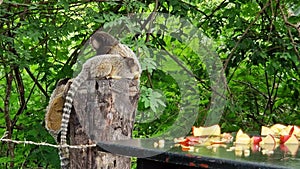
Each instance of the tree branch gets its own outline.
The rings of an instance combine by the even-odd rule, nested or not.
[[[13,73],[12,71],[7,74],[6,75],[6,84],[7,82],[6,89],[6,93],[4,103],[4,114],[6,125],[6,129],[7,133],[6,137],[9,139],[12,138],[13,129],[12,122],[10,118],[10,98],[12,89]],[[8,148],[10,157],[13,159],[14,157],[14,148],[13,144],[9,143],[8,144]],[[14,164],[13,160],[10,164],[10,168],[11,166],[13,169]]]
[[[31,78],[35,83],[40,90],[44,95],[45,96],[48,98],[49,96],[42,86],[34,76],[33,74],[28,67],[25,67],[26,72],[28,73]]]
[[[257,89],[258,88],[253,87],[251,83],[243,82],[245,81],[232,80],[235,82],[236,82],[247,85],[249,87],[255,91],[260,94],[266,99],[269,97],[262,92]]]
[[[230,54],[226,60],[224,64],[224,69],[225,71],[227,67],[229,62],[231,59],[238,46],[242,40],[248,32],[252,26],[258,19],[263,12],[270,4],[269,0],[264,6],[257,14],[255,17],[255,18],[248,26],[242,35],[237,42],[234,47],[231,51]]]
[[[206,20],[213,16],[215,12],[221,9],[222,6],[223,8],[223,6],[227,0],[223,0],[211,13],[212,14],[206,15],[204,16],[207,16],[203,19]]]
[[[287,26],[290,26],[294,28],[298,31],[298,32],[300,36],[300,30],[297,25],[293,24],[289,22],[288,21],[287,17],[284,13],[282,6],[280,4],[279,8],[280,10],[284,21]],[[300,56],[299,52],[297,48],[297,44],[294,39],[291,31],[290,28],[287,28],[288,30],[289,37],[292,44],[295,52],[297,56],[299,63],[300,61]]]

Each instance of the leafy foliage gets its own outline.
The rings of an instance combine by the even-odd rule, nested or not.
[[[299,100],[300,85],[299,80],[300,57],[299,50],[299,31],[300,4],[298,0],[275,1],[263,0],[250,1],[236,0],[211,0],[193,1],[184,0],[168,1],[133,1],[129,0],[104,2],[100,1],[25,1],[4,1],[0,6],[0,124],[0,134],[7,132],[6,138],[20,140],[28,140],[54,143],[54,141],[44,128],[44,116],[49,97],[56,83],[59,79],[72,76],[72,70],[82,47],[88,38],[94,31],[103,26],[113,27],[113,23],[128,14],[144,12],[150,19],[151,12],[166,13],[189,21],[195,28],[214,40],[214,45],[218,56],[222,61],[227,84],[226,103],[226,109],[220,110],[223,114],[220,123],[223,131],[235,131],[239,128],[246,130],[259,130],[261,125],[270,125],[274,123],[280,123],[300,125]],[[146,24],[141,31],[132,26],[130,32],[136,34],[121,40],[134,49],[141,59],[143,70],[141,81],[141,95],[138,109],[137,120],[134,130],[134,137],[151,137],[166,132],[175,121],[184,117],[179,113],[181,108],[180,104],[183,99],[194,100],[193,95],[197,95],[198,115],[195,125],[205,125],[205,120],[214,104],[212,100],[214,90],[210,75],[209,69],[203,60],[199,60],[197,50],[184,43],[185,38],[190,37],[196,34],[185,21],[178,25],[161,19],[156,25],[156,31],[150,33]],[[59,162],[56,150],[48,147],[29,145],[24,146],[11,143],[1,142],[0,157],[0,168],[58,168]],[[168,64],[165,56],[169,55],[181,62],[195,80],[197,91],[181,91],[178,79],[160,69],[161,65],[170,67],[173,65],[162,65],[159,59],[160,54],[165,59],[164,63]],[[152,48],[159,49],[166,52],[161,53],[150,50]],[[169,70],[178,74],[184,73],[177,70]],[[185,98],[187,92],[191,98]],[[169,30],[173,34],[166,34]]]

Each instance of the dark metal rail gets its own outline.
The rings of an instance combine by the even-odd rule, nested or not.
[[[185,152],[180,149],[182,148],[174,147],[173,141],[166,142],[164,148],[154,148],[153,144],[155,140],[146,140],[135,139],[131,140],[126,140],[110,142],[101,142],[97,143],[100,150],[126,156],[137,157],[137,169],[186,169],[205,168],[228,169],[292,169],[292,168],[296,169],[300,168],[300,153],[293,156],[288,153],[282,151],[278,148],[274,150],[274,154],[268,155],[264,155],[260,152],[251,153],[249,157],[239,157],[235,155],[234,151],[227,151],[227,149],[223,147],[218,147],[213,151],[204,147],[199,147],[197,152]]]

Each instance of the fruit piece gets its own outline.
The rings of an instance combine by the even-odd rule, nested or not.
[[[190,151],[191,148],[192,150],[192,146],[187,146],[181,145],[182,151]]]
[[[241,134],[237,136],[239,137],[236,137],[236,142],[234,143],[239,144],[249,144],[251,139],[250,139],[249,135],[248,135],[244,133]]]
[[[182,146],[193,146],[199,144],[198,142],[186,140],[186,141],[180,142],[178,143]]]
[[[300,135],[300,128],[298,126],[294,125],[290,125],[286,128],[288,129],[285,129],[285,133],[287,133],[288,131],[289,135],[293,135],[293,134],[297,136],[298,138]]]
[[[254,144],[260,144],[258,143],[262,141],[262,137],[258,136],[253,136],[251,139],[251,143]]]
[[[277,144],[276,145],[277,141],[276,138],[272,135],[270,134],[268,135],[264,138],[262,140],[259,144],[261,148],[266,150],[270,151],[275,149]]]
[[[279,135],[282,129],[283,130],[285,127],[286,129],[286,126],[282,124],[275,124],[269,128],[274,131],[276,135]]]
[[[276,141],[274,136],[270,134],[268,135],[264,138],[262,140],[260,143],[261,144],[276,144]]]
[[[268,137],[263,138],[261,142],[259,144],[262,148],[270,150],[274,150],[276,146],[276,141],[273,135],[269,134],[269,135],[266,136]]]
[[[250,150],[248,149],[246,150],[244,150],[244,156],[246,157],[250,156]]]
[[[282,144],[286,142],[291,136],[292,135],[281,135],[280,138],[280,143]]]
[[[221,134],[221,130],[219,125],[212,125],[214,126],[204,127],[197,127],[193,126],[192,130],[193,134],[193,136],[219,136]]]
[[[235,149],[249,150],[248,149],[250,148],[249,144],[235,144]]]
[[[186,138],[182,137],[178,137],[180,138],[174,138],[174,143],[177,143],[186,141]]]
[[[275,150],[276,146],[274,143],[274,145],[272,144],[261,144],[260,147],[264,150],[271,151]]]
[[[211,140],[211,142],[210,140],[211,144],[226,144],[228,142],[225,140]]]
[[[243,149],[239,147],[236,147],[235,150],[235,155],[241,157],[243,154]]]
[[[204,138],[197,137],[193,136],[187,136],[185,139],[181,139],[181,141],[179,141],[179,144],[185,146],[192,146],[197,145],[201,143],[202,143]],[[177,139],[176,141],[178,141]]]
[[[276,148],[277,144],[275,143],[279,142],[279,139],[276,139],[273,135],[269,134],[269,135],[266,136],[268,137],[263,138],[261,142],[259,142],[259,146],[263,149],[268,151],[272,151]]]
[[[297,135],[295,136],[299,138],[300,138],[300,128],[298,126],[294,126],[294,130],[293,134]]]
[[[289,132],[289,135],[292,135],[294,132],[294,126],[292,126]]]
[[[191,136],[187,136],[186,139],[193,142],[199,142],[200,141],[200,137]]]
[[[190,149],[191,148],[186,148],[182,147],[182,151],[189,151]]]
[[[235,152],[235,155],[238,156],[242,156],[244,154],[245,157],[250,155],[249,146],[250,145],[240,144],[236,144],[234,148]]]
[[[158,147],[158,143],[156,142],[155,141],[153,145],[155,149],[156,148]]]
[[[221,135],[221,139],[222,141],[226,141],[226,143],[229,143],[233,141],[233,136],[229,133],[222,133]]]
[[[290,151],[289,150],[287,146],[283,144],[280,144],[280,150],[286,153]]]
[[[230,142],[231,141],[226,138],[224,138],[221,136],[219,137],[210,137],[209,140],[206,141],[210,142],[211,145],[218,144],[225,144]]]
[[[290,152],[291,154],[291,155],[295,156],[297,154],[299,146],[298,144],[286,144],[288,145],[282,144],[280,147],[281,150],[285,152]]]
[[[240,129],[239,129],[236,135],[236,139],[239,137],[241,137],[239,136],[245,133]]]
[[[227,148],[227,144],[213,144],[212,143],[211,148],[215,149],[214,148],[224,147],[222,148]],[[208,147],[208,146],[207,145],[207,147]],[[216,150],[217,150],[217,149],[216,148]]]
[[[268,155],[269,156],[273,154],[274,154],[274,150],[264,149],[262,149],[261,152],[263,155]]]
[[[288,125],[287,127],[282,130],[281,129],[280,135],[291,135],[293,133],[294,129],[292,125]]]
[[[228,140],[232,140],[233,136],[229,133],[223,133],[222,132],[221,137]]]
[[[260,146],[257,144],[251,144],[251,148],[252,152],[259,152],[260,150]]]
[[[262,136],[266,136],[270,134],[273,135],[275,135],[275,133],[271,128],[264,126],[262,126],[261,129],[261,134]]]
[[[295,144],[299,145],[299,142],[296,136],[294,134],[292,135],[283,143],[287,145],[288,144]]]
[[[238,144],[249,144],[251,139],[250,139],[249,135],[248,135],[245,133],[240,129],[237,133],[236,135],[236,139],[235,143]]]
[[[283,133],[286,134],[288,131],[288,135],[281,135],[280,138],[281,143],[286,144],[299,144],[299,142],[295,134],[293,133],[297,133],[300,132],[296,130],[300,129],[296,126],[289,126],[289,128],[288,126],[286,130],[285,128]]]
[[[165,144],[165,140],[162,139],[158,141],[158,147],[160,148],[164,148]]]

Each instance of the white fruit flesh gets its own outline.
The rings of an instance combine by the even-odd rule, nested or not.
[[[271,135],[275,135],[275,133],[271,128],[264,126],[262,126],[261,129],[261,135],[264,136],[271,134]]]
[[[290,144],[294,144],[299,145],[299,142],[296,136],[295,135],[291,135],[291,137],[284,143],[285,145]]]
[[[194,125],[193,130],[193,135],[196,136],[220,136],[221,134],[221,130],[219,125],[212,125],[214,126],[204,127],[195,127]]]

